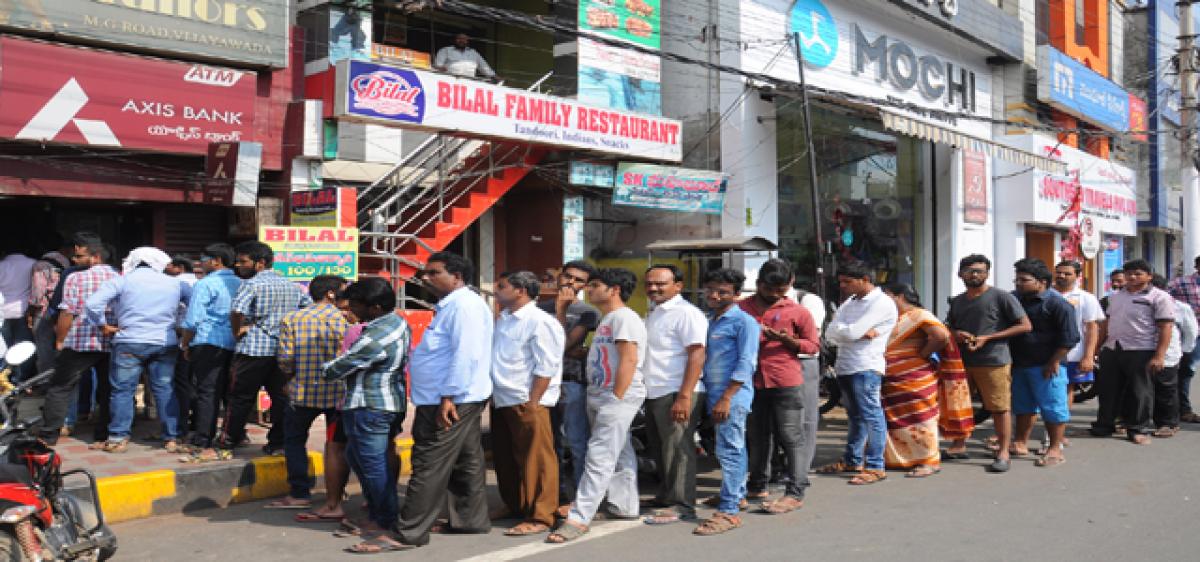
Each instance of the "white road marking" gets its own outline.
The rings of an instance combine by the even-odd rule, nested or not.
[[[635,520],[609,521],[593,527],[587,534],[566,544],[551,544],[543,542],[535,542],[523,544],[477,556],[461,559],[460,562],[495,562],[516,560],[556,550],[567,548],[573,545],[641,527],[645,525],[640,518]]]

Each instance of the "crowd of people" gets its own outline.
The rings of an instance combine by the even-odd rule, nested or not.
[[[651,309],[644,319],[627,305],[640,285],[635,272],[574,261],[562,266],[552,298],[544,298],[539,276],[527,271],[502,273],[496,282],[497,313],[469,283],[475,274],[472,262],[448,251],[432,254],[418,277],[438,299],[432,322],[416,344],[390,284],[381,278],[315,277],[304,289],[274,272],[272,250],[260,241],[206,246],[197,269],[154,248],[136,248],[115,269],[108,264],[112,253],[94,233],[81,232],[63,249],[35,259],[12,253],[0,261],[5,338],[38,341],[38,368],[56,368],[47,388],[40,436],[52,444],[62,433],[84,375],[95,370],[97,416],[92,448],[118,454],[128,449],[136,385],[145,373],[166,450],[189,464],[221,461],[247,442],[246,425],[262,389],[271,396],[271,426],[263,452],[285,456],[290,493],[266,507],[296,510],[299,522],[338,522],[337,534],[362,537],[350,550],[364,554],[425,546],[436,533],[487,533],[493,520],[515,519],[506,536],[546,535],[547,542],[562,543],[582,537],[597,518],[635,519],[654,526],[693,521],[696,535],[714,535],[740,528],[744,509],[782,515],[803,507],[815,452],[822,359],[835,371],[849,423],[843,455],[814,472],[845,475],[852,486],[886,481],[889,468],[918,479],[938,474],[944,461],[966,459],[974,424],[972,392],[977,392],[995,427],[988,472],[1008,472],[1014,459],[1030,457],[1034,423],[1040,415],[1046,435],[1033,464],[1047,469],[1065,463],[1074,386],[1093,381],[1099,392],[1099,412],[1089,432],[1100,438],[1122,432],[1133,443],[1172,437],[1182,422],[1200,422],[1188,399],[1200,308],[1200,271],[1168,283],[1141,260],[1130,261],[1110,277],[1114,291],[1101,300],[1080,288],[1081,264],[1024,258],[1013,265],[1013,292],[988,286],[993,264],[981,254],[962,258],[958,273],[967,290],[953,298],[944,322],[922,306],[919,293],[903,282],[876,287],[871,270],[849,263],[837,271],[843,299],[827,322],[825,305],[814,295],[796,292],[793,266],[780,258],[764,262],[751,289],[740,271],[723,267],[703,275],[704,311],[683,297],[685,276],[674,264],[651,265],[641,279]],[[697,426],[710,424],[722,483],[713,497],[697,498]],[[313,422],[326,418],[324,503],[314,503],[306,446]],[[645,415],[645,452],[656,472],[652,498],[639,501],[638,460],[630,430],[640,411]],[[412,417],[412,470],[402,507],[397,498],[399,463],[394,442],[406,417]],[[485,490],[484,415],[502,506],[490,512]],[[342,503],[349,474],[356,475],[366,501],[366,518],[351,518]],[[778,498],[767,487],[774,477],[786,483]]]

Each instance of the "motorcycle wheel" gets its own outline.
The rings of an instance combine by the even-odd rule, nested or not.
[[[24,553],[15,537],[9,528],[0,532],[0,561],[7,562],[23,562],[26,560]]]
[[[832,377],[822,376],[820,383],[820,388],[819,392],[824,401],[820,405],[819,410],[820,414],[825,414],[829,412],[834,408],[840,405],[841,396],[842,392],[838,383],[836,377]]]

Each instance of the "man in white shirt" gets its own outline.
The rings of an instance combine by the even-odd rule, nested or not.
[[[539,277],[528,271],[500,274],[496,287],[496,298],[503,309],[495,325],[492,351],[493,409],[491,423],[493,458],[499,492],[506,508],[503,513],[494,514],[493,518],[518,517],[523,521],[505,532],[507,536],[520,536],[546,532],[555,521],[555,512],[558,504],[559,474],[549,410],[557,404],[561,385],[565,334],[558,320],[538,307],[535,300],[540,290]]]
[[[627,269],[601,269],[587,284],[587,297],[604,315],[595,332],[587,361],[588,392],[587,407],[591,430],[585,461],[585,470],[567,518],[548,538],[547,542],[558,544],[568,542],[588,532],[590,523],[606,498],[609,505],[608,515],[620,518],[636,517],[638,512],[637,459],[630,440],[630,426],[646,395],[642,370],[647,354],[647,333],[641,318],[624,304],[632,295],[637,283],[637,277]]]
[[[665,524],[695,518],[696,488],[696,451],[693,437],[704,400],[703,386],[700,380],[705,360],[708,321],[701,311],[682,297],[683,282],[682,273],[675,265],[653,265],[646,271],[645,280],[646,293],[652,307],[646,319],[648,339],[648,353],[644,370],[647,392],[645,405],[649,450],[656,463],[660,487],[651,503],[659,509],[644,521],[649,524]]]
[[[824,473],[843,472],[859,472],[849,483],[853,485],[867,485],[886,479],[884,468],[884,453],[887,436],[886,422],[881,403],[881,385],[886,366],[885,351],[890,334],[896,323],[898,314],[894,303],[873,284],[871,273],[865,264],[856,263],[843,266],[838,273],[839,287],[847,298],[838,309],[826,332],[827,339],[839,348],[835,369],[846,403],[849,421],[847,444],[842,460],[820,470]]]
[[[4,294],[6,299],[0,310],[3,320],[0,330],[0,335],[11,344],[34,340],[33,335],[25,318],[26,309],[29,303],[32,287],[32,274],[36,261],[20,252],[13,252],[6,255],[0,262],[0,293]],[[13,368],[13,380],[21,380],[32,375],[31,368],[37,362],[29,361]]]
[[[490,79],[494,79],[496,74],[486,61],[479,53],[469,46],[470,38],[465,33],[456,35],[454,45],[445,47],[439,50],[436,55],[433,64],[434,68],[459,76],[473,78],[478,74]]]
[[[1180,405],[1178,387],[1178,377],[1180,364],[1183,357],[1194,349],[1198,330],[1196,315],[1187,303],[1172,299],[1175,309],[1175,322],[1172,328],[1171,339],[1164,357],[1164,369],[1152,377],[1154,384],[1154,396],[1153,419],[1156,429],[1153,436],[1163,438],[1173,437],[1178,431],[1180,423]],[[1166,278],[1156,273],[1151,280],[1151,284],[1159,289],[1166,290],[1168,284]]]
[[[1062,261],[1055,266],[1054,287],[1076,311],[1075,319],[1082,339],[1067,355],[1068,392],[1067,407],[1073,402],[1073,393],[1077,384],[1094,381],[1095,359],[1099,341],[1100,325],[1106,318],[1099,300],[1095,296],[1078,286],[1078,280],[1082,270],[1081,263],[1073,261]],[[1064,445],[1070,444],[1064,440]]]

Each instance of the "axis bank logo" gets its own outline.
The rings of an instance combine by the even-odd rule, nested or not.
[[[364,109],[379,115],[420,122],[423,116],[424,102],[423,89],[416,75],[408,71],[393,71],[378,67],[378,69],[368,73],[352,76],[349,86],[352,96],[352,108]]]
[[[70,124],[74,124],[88,144],[118,146],[122,145],[107,123],[100,120],[77,118],[78,113],[89,103],[89,97],[74,77],[70,78],[38,111],[14,137],[18,139],[45,141],[52,141]]]

